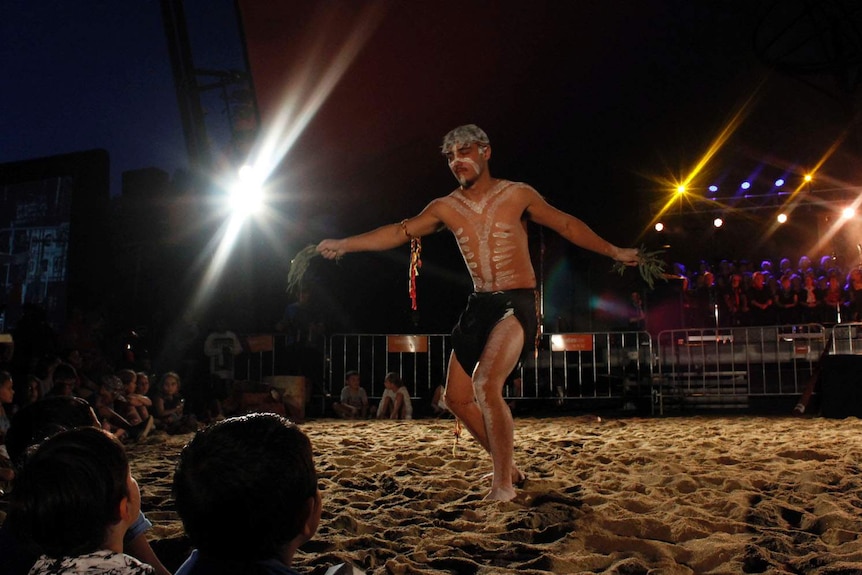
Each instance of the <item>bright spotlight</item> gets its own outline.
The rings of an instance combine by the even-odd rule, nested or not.
[[[253,167],[245,165],[239,169],[237,181],[230,187],[228,201],[231,214],[236,217],[246,217],[257,213],[263,205],[264,195],[262,179]]]
[[[811,182],[813,178],[814,177],[810,174],[806,174],[804,177],[804,181],[807,182]]]
[[[742,190],[748,190],[751,186],[750,182],[747,181],[743,181],[740,186]]]
[[[784,179],[780,178],[776,180],[775,179],[774,186],[776,187],[780,187],[784,185],[785,181]]]
[[[852,207],[845,207],[842,211],[842,218],[845,219],[850,219],[854,217],[856,213],[854,208]]]
[[[714,219],[713,224],[715,228],[719,228],[723,226],[724,222],[722,218],[718,217]]]
[[[710,185],[708,188],[708,190],[712,193],[716,193],[718,190],[719,189],[717,185]]]
[[[686,188],[685,185],[681,184],[677,186],[676,190],[678,194],[683,194],[686,192]]]
[[[658,232],[660,232],[664,230],[664,224],[661,222],[657,222],[654,227],[654,229]]]
[[[783,213],[779,213],[781,214],[778,214],[776,219],[779,224],[783,224],[787,222],[788,218],[787,214]]]

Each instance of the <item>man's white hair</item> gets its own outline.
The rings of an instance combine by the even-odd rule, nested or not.
[[[489,139],[486,133],[475,124],[467,124],[455,128],[445,135],[441,149],[445,153],[451,149],[453,145],[465,144],[469,144],[474,142],[485,145],[490,145]]]

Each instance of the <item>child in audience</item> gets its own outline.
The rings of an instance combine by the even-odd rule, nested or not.
[[[438,385],[434,391],[431,403],[433,414],[437,417],[447,416],[451,413],[448,408],[445,401],[445,387],[442,385]]]
[[[388,372],[384,380],[385,391],[382,396],[377,412],[376,416],[379,420],[385,418],[392,419],[412,419],[413,410],[410,395],[399,374],[395,372]]]
[[[77,383],[77,375],[73,367],[66,363],[60,363],[55,367],[52,378],[53,384],[50,391],[46,396],[70,396],[74,395],[75,387]]]
[[[93,407],[101,422],[102,428],[114,434],[121,440],[135,440],[144,439],[153,428],[154,421],[152,417],[142,421],[136,412],[130,412],[126,409],[127,403],[123,395],[123,384],[115,375],[107,375],[102,378],[98,394],[95,399]],[[128,413],[133,416],[131,421],[125,418],[120,412]]]
[[[296,550],[316,533],[321,518],[322,502],[309,439],[296,425],[280,415],[258,413],[224,420],[198,432],[181,453],[174,477],[173,492],[177,511],[195,550],[176,575],[254,574],[271,575],[297,575],[290,565]]]
[[[156,573],[153,567],[123,553],[123,537],[139,516],[141,503],[138,485],[131,475],[128,459],[121,443],[115,437],[100,429],[86,427],[61,432],[44,441],[27,457],[15,480],[6,521],[11,532],[20,541],[41,553],[30,571],[30,575],[52,575],[60,573],[85,573],[95,575],[150,575]]]
[[[14,395],[14,387],[11,375],[6,371],[0,371],[0,444],[3,444],[4,437],[10,426],[13,405]]]
[[[340,401],[334,404],[333,408],[337,415],[346,419],[366,418],[368,411],[368,399],[366,391],[360,386],[360,374],[356,371],[348,371],[345,375],[345,384],[340,396]]]
[[[41,382],[35,374],[27,374],[27,384],[26,391],[27,395],[25,400],[22,404],[22,406],[31,404],[42,399],[41,390]],[[56,371],[55,373],[55,382],[56,380]]]
[[[12,377],[8,372],[0,371],[0,487],[5,488],[5,483],[12,480],[14,473],[8,455],[5,444],[6,434],[10,427],[11,419],[11,413],[6,411],[12,409],[14,394],[14,389]]]
[[[140,371],[136,373],[136,394],[152,398],[150,393],[151,389],[149,376],[146,372]]]
[[[58,396],[47,398],[21,408],[14,416],[7,438],[7,445],[10,458],[15,465],[20,467],[29,448],[62,431],[84,427],[99,428],[100,424],[91,406],[81,398],[66,396]],[[4,575],[26,575],[42,551],[25,547],[11,533],[5,523],[0,529],[0,572]],[[146,533],[152,528],[152,523],[140,512],[134,523],[126,532],[123,543],[124,552],[155,568],[157,575],[170,575],[150,546]]]
[[[184,415],[184,398],[180,392],[181,382],[179,375],[173,371],[163,374],[159,382],[158,391],[153,405],[156,417],[160,423],[160,428],[164,429],[170,434],[188,433],[197,430],[197,419],[192,415]]]
[[[137,386],[138,374],[130,369],[121,369],[116,373],[123,385],[123,395],[127,405],[126,409],[128,413],[127,417],[131,422],[135,419],[143,421],[147,420],[150,416],[149,410],[152,406],[152,401],[148,396],[137,393]]]

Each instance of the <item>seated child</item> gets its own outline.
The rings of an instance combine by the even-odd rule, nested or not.
[[[296,550],[315,535],[321,518],[322,502],[309,439],[297,426],[282,416],[270,413],[255,413],[218,422],[197,433],[181,453],[174,476],[173,491],[176,508],[195,550],[176,575],[254,574],[271,575],[297,575],[290,565]]]
[[[16,477],[6,521],[12,534],[26,545],[41,552],[29,575],[47,575],[59,573],[77,573],[121,575],[148,575],[156,573],[153,567],[123,553],[123,537],[140,513],[141,500],[138,485],[132,477],[124,447],[115,437],[100,429],[86,427],[61,432],[44,441],[28,456]]]
[[[122,440],[135,440],[144,439],[153,428],[154,420],[151,416],[142,421],[136,412],[127,410],[128,405],[123,394],[123,385],[120,379],[113,375],[104,375],[101,380],[101,385],[93,403],[94,409],[101,423],[103,429],[112,433]],[[131,421],[122,415],[121,411],[133,417]]]
[[[176,434],[189,433],[197,430],[197,421],[194,415],[184,415],[184,399],[180,392],[181,383],[179,375],[174,372],[167,372],[159,379],[158,392],[153,403],[156,418],[159,422],[159,427],[166,430],[170,434]]]
[[[360,374],[356,371],[348,371],[345,375],[345,384],[341,392],[340,401],[333,404],[333,408],[336,414],[344,419],[366,418],[368,411],[368,399],[366,391],[360,386]]]
[[[445,387],[442,385],[438,385],[435,389],[431,403],[433,414],[437,417],[441,417],[449,415],[450,411],[445,401]]]
[[[14,474],[5,445],[6,435],[11,423],[11,409],[13,408],[14,390],[13,381],[11,375],[5,371],[0,371],[0,487],[5,491],[6,486],[5,483],[12,480]]]
[[[28,405],[42,399],[41,390],[41,382],[35,374],[31,373],[27,375],[26,398],[22,405]]]
[[[98,429],[100,424],[91,406],[81,398],[65,396],[47,398],[21,408],[14,416],[7,438],[7,445],[10,458],[15,465],[20,467],[29,448],[62,431],[84,427],[92,427]],[[26,575],[40,554],[39,550],[27,549],[11,533],[5,523],[0,529],[0,572],[4,575]],[[124,538],[124,552],[155,568],[157,575],[171,575],[157,557],[149,543],[146,533],[152,528],[152,524],[141,511],[133,524],[127,531]]]
[[[412,419],[413,410],[410,395],[399,374],[395,372],[389,372],[384,379],[385,390],[382,396],[376,415],[378,419],[386,418],[391,419]]]
[[[127,414],[122,414],[132,422],[136,419],[142,421],[147,420],[150,416],[149,410],[152,406],[152,401],[148,396],[137,393],[137,386],[138,374],[130,369],[121,369],[116,373],[123,385],[123,395],[126,401],[126,405]]]
[[[139,395],[145,396],[152,399],[150,391],[150,381],[149,376],[145,371],[140,371],[136,373],[136,393]]]

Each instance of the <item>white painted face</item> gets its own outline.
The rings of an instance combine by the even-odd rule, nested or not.
[[[482,156],[484,149],[473,143],[467,144],[453,144],[449,151],[445,152],[450,169],[462,187],[469,187],[479,176],[483,172],[483,167],[478,160],[485,158]]]

